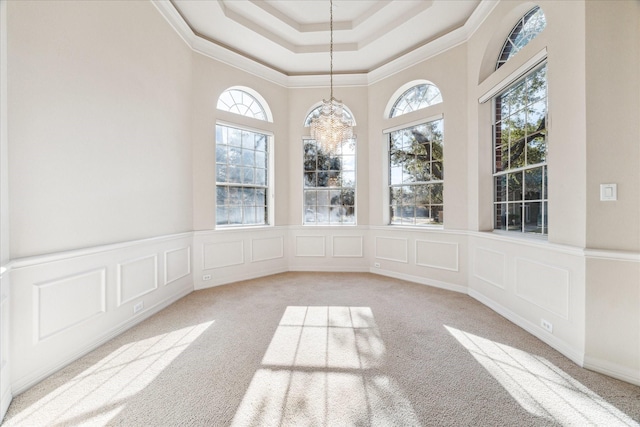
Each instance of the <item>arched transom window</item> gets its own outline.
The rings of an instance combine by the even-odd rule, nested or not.
[[[391,109],[389,117],[392,118],[434,105],[442,102],[442,96],[439,89],[434,85],[426,83],[423,84],[415,85],[404,92],[397,100]]]
[[[221,110],[260,120],[268,120],[263,104],[257,100],[256,97],[246,91],[235,88],[231,88],[222,93],[219,98],[217,104],[217,108]]]
[[[501,51],[496,64],[496,70],[498,69],[539,34],[543,31],[546,26],[546,19],[542,9],[536,6],[524,15],[516,24],[511,31],[504,44]]]

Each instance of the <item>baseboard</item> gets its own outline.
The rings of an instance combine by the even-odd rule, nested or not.
[[[10,404],[12,400],[12,396],[11,389],[10,387],[7,387],[7,389],[3,391],[2,395],[2,399],[0,401],[0,424],[1,424]]]
[[[536,337],[561,353],[580,366],[584,366],[584,353],[576,350],[566,343],[555,336],[548,334],[536,325],[480,293],[472,289],[468,289],[468,295],[477,300],[499,314]]]
[[[371,273],[382,275],[388,277],[404,280],[438,288],[452,291],[467,294],[467,287],[465,286],[452,284],[427,278],[400,273],[388,270],[384,270],[379,268],[371,268],[367,270]]]
[[[349,267],[321,266],[293,266],[288,269],[288,271],[297,272],[318,272],[357,273],[364,273],[369,272],[369,267]]]
[[[196,285],[195,290],[201,290],[215,287],[237,282],[246,280],[250,280],[277,274],[284,273],[290,270],[286,267],[279,267],[275,268],[261,271],[257,273],[248,273],[239,275],[235,275],[231,277],[218,281],[213,280],[211,283],[205,286],[202,286],[202,282],[197,287]]]
[[[190,287],[177,293],[142,311],[137,315],[131,318],[112,329],[97,340],[86,345],[72,354],[62,362],[54,366],[42,371],[34,373],[26,377],[19,379],[12,384],[11,389],[14,395],[20,394],[61,369],[126,331],[187,295],[194,291]]]
[[[583,367],[590,370],[636,385],[640,387],[640,370],[634,370],[627,367],[589,356],[585,356],[584,364]]]

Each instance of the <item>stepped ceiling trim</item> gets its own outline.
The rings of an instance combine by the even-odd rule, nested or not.
[[[162,15],[192,49],[199,53],[286,87],[323,87],[329,85],[328,66],[328,47],[329,29],[327,1],[320,0],[182,0],[175,2],[164,0],[151,0]],[[368,85],[467,41],[500,0],[334,0],[334,53],[334,86]],[[449,15],[450,20],[421,32],[419,28],[428,27],[430,20],[441,19]],[[215,36],[230,31],[233,37]],[[420,34],[404,37],[407,32]]]

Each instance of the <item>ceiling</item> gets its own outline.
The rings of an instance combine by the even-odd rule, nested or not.
[[[189,29],[200,40],[232,52],[287,76],[321,75],[329,73],[330,9],[329,0],[172,0],[171,4]],[[391,62],[402,58],[431,44],[446,46],[439,41],[462,31],[465,39],[477,24],[469,25],[470,21],[481,21],[488,9],[486,3],[496,3],[491,0],[333,0],[334,74],[369,73]]]

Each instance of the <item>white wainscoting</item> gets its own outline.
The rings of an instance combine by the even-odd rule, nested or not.
[[[408,263],[408,238],[403,238],[389,237],[375,236],[375,258],[385,260],[404,263]]]
[[[506,254],[497,250],[493,250],[477,246],[474,249],[473,275],[477,278],[504,290],[505,289],[506,273]]]
[[[332,238],[332,256],[335,257],[356,258],[360,258],[364,256],[364,240],[363,236],[344,236],[334,235]]]
[[[14,394],[21,392],[67,364],[182,297],[193,290],[189,252],[192,242],[192,232],[119,244],[17,260],[13,261],[11,272],[11,338],[10,342],[11,388]],[[158,277],[168,271],[167,286],[158,286]],[[134,314],[134,305],[140,308]]]
[[[569,320],[569,304],[570,274],[568,269],[523,258],[515,258],[515,292],[517,296],[539,307],[557,315],[565,319]]]
[[[275,237],[259,238],[251,240],[251,262],[267,261],[284,258],[284,240],[283,236],[277,236]]]
[[[68,277],[33,284],[34,326],[34,344],[53,337],[95,317],[103,315],[106,311],[106,266],[92,271],[72,275]],[[80,300],[83,304],[77,304]]]
[[[295,226],[289,228],[289,240],[293,248],[289,261],[289,270],[296,271],[329,271],[352,272],[364,272],[369,271],[369,253],[367,249],[369,238],[369,227],[346,225],[344,226]]]
[[[269,275],[287,271],[287,244],[288,238],[287,227],[239,227],[209,231],[199,231],[194,233],[194,289],[200,289]]]
[[[164,252],[164,287],[191,274],[191,247],[189,246],[170,250]]]
[[[415,264],[420,266],[453,271],[459,271],[459,247],[458,243],[452,242],[447,242],[428,240],[415,240]]]
[[[11,327],[10,314],[10,266],[1,266],[0,269],[0,423],[12,399],[11,373],[10,342]]]
[[[295,235],[295,257],[326,257],[326,247],[325,242],[327,237],[323,235],[318,236],[310,235]]]
[[[585,353],[585,261],[583,252],[576,248],[551,244],[543,240],[520,236],[514,237],[493,233],[469,233],[469,260],[473,270],[469,277],[469,294],[558,350],[577,363],[582,365]],[[542,328],[542,320],[552,323],[552,332]]]

